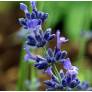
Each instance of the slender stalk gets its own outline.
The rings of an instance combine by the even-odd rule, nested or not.
[[[28,62],[25,62],[23,56],[24,58],[24,49],[22,49],[21,55],[22,53],[21,58],[20,64],[18,78],[16,91],[17,89],[18,91],[21,90],[26,90],[26,88],[24,84],[25,84],[25,80],[29,79],[28,78]]]
[[[47,46],[43,47],[43,53],[42,53],[44,57],[46,54],[46,47]]]
[[[30,84],[31,90],[35,90],[33,91],[37,90],[38,87],[36,86],[37,76],[37,71],[35,67],[34,66],[34,62],[32,61],[30,61],[30,79],[31,83]]]
[[[55,64],[51,65],[53,66],[53,70],[55,74],[58,78],[59,84],[61,81],[61,77],[59,73]]]
[[[37,88],[35,82],[36,84],[36,73],[35,66],[34,68],[32,61],[30,64],[30,71],[31,69],[30,73],[31,71],[30,76],[31,84],[30,82],[31,86],[31,90],[36,90]]]

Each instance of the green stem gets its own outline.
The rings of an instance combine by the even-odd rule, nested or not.
[[[36,88],[35,84],[36,82],[35,83],[36,80],[36,71],[34,65],[33,67],[33,63],[30,63],[30,68],[31,76],[30,74],[31,86],[31,90],[36,90]]]
[[[46,47],[47,46],[43,47],[43,53],[42,53],[44,57],[46,54]]]
[[[53,66],[53,70],[55,74],[58,78],[58,81],[61,82],[61,77],[59,73],[55,64],[51,65]]]
[[[31,90],[36,91],[38,89],[37,82],[37,70],[34,66],[34,62],[32,61],[30,61],[30,79],[31,83],[30,84]],[[31,48],[31,52],[36,52],[36,50],[33,51]]]
[[[23,48],[21,53],[21,55],[22,53],[21,58],[20,64],[18,78],[16,91],[17,89],[18,91],[21,90],[23,91],[27,89],[26,88],[24,84],[25,84],[25,80],[29,79],[28,78],[28,62],[25,62],[24,59],[24,53],[25,55],[24,51],[25,52]]]
[[[80,40],[81,45],[80,43],[81,47],[80,45],[80,52],[78,58],[79,61],[81,59],[85,56],[83,55],[85,50],[85,46],[87,39],[83,38],[85,39]]]

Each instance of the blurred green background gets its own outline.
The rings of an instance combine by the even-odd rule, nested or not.
[[[78,66],[79,70],[79,77],[81,81],[85,80],[89,82],[92,85],[92,42],[92,18],[92,2],[90,1],[39,1],[38,0],[37,5],[38,10],[40,10],[49,14],[48,18],[44,24],[43,27],[44,30],[49,27],[51,27],[53,31],[51,32],[55,33],[57,29],[60,29],[61,30],[61,34],[62,36],[66,36],[69,40],[69,42],[61,47],[61,49],[66,49],[68,52],[69,57],[70,57],[73,64],[74,65]],[[19,9],[19,3],[21,2],[15,1],[6,1],[4,2],[0,1],[0,90],[16,90],[16,82],[18,79],[19,68],[19,64],[23,59],[24,58],[20,59],[22,51],[23,40],[24,36],[23,31],[25,29],[21,28],[21,27],[18,22],[18,18],[23,17],[24,17],[24,13]],[[55,46],[55,42],[54,40],[48,45],[53,48]],[[26,3],[31,9],[29,2],[23,2]],[[43,90],[43,88],[39,89],[42,90]],[[83,33],[84,31],[84,35]]]

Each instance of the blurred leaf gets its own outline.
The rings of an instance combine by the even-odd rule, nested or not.
[[[17,89],[18,91],[21,90],[19,91],[23,90],[21,91],[26,90],[25,86],[24,83],[25,85],[25,80],[27,80],[28,75],[27,77],[28,73],[28,68],[27,70],[28,66],[28,63],[24,61],[24,58],[25,52],[23,47],[21,54],[22,54],[21,57],[20,61],[21,59],[20,64],[18,78]]]

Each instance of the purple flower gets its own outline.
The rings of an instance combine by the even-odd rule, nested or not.
[[[37,54],[36,58],[37,56],[36,61],[38,63],[42,61],[45,62],[46,60],[46,59],[38,55]]]
[[[35,56],[36,58],[35,57],[35,62],[34,66],[39,69],[42,70],[42,69],[45,70],[48,68],[48,64],[45,59],[39,56]],[[33,56],[31,59],[33,60]]]
[[[39,19],[35,19],[29,20],[24,18],[20,18],[19,21],[22,26],[26,29],[35,30],[38,28],[40,28],[41,22],[41,20]]]
[[[62,59],[61,62],[63,63],[64,69],[68,70],[71,69],[72,66],[69,58],[65,58],[67,59]]]
[[[26,29],[35,30],[37,28],[39,27],[37,26],[41,26],[42,23],[47,19],[48,15],[47,13],[44,13],[40,11],[37,11],[35,1],[32,1],[31,3],[32,9],[32,13],[29,12],[27,6],[25,4],[21,3],[20,4],[20,8],[23,12],[24,10],[25,16],[25,18],[20,18],[19,21],[22,26]]]
[[[45,70],[45,74],[46,73],[51,76],[53,75],[52,68],[53,67],[49,67]]]
[[[63,79],[62,82],[63,87],[66,87],[67,86],[67,82],[66,79]]]
[[[92,91],[92,87],[90,87],[88,82],[86,81],[81,82],[77,87],[77,90],[84,91]]]
[[[48,80],[44,81],[45,84],[50,87],[55,87],[56,83],[54,81],[50,80]]]
[[[26,61],[29,61],[30,57],[27,53],[24,57],[25,62]]]
[[[47,69],[48,65],[48,63],[43,61],[42,62],[36,63],[34,66],[39,69]]]
[[[51,28],[50,28],[46,29],[46,30],[43,35],[44,35],[44,39],[47,41],[52,40],[55,36],[55,34],[51,34]]]
[[[66,67],[66,69],[68,69],[67,72],[65,73],[65,76],[64,79],[63,79],[65,82],[64,83],[66,83],[66,86],[70,87],[70,88],[73,88],[76,87],[77,85],[79,85],[80,82],[79,79],[77,78],[77,74],[78,74],[78,68],[74,66],[72,66],[69,68]],[[70,64],[71,65],[71,64]],[[63,84],[62,85],[63,85]],[[65,85],[65,84],[64,84]]]
[[[28,13],[28,8],[24,3],[20,3],[20,9],[26,13]]]
[[[26,52],[26,55],[24,56],[24,60],[27,61],[31,60],[29,59],[36,60],[37,57],[36,56],[31,54],[30,51],[30,47],[27,45],[25,45],[24,48]]]
[[[69,88],[73,88],[77,86],[80,82],[81,81],[72,80],[72,81],[69,86],[71,87]]]
[[[59,48],[61,48],[61,44],[67,42],[69,40],[64,37],[60,37],[60,31],[58,29],[56,35],[57,33],[57,48],[61,49]]]
[[[46,56],[47,60],[48,64],[49,63],[62,62],[62,60],[64,60],[66,58],[67,54],[65,51],[61,51],[60,49],[56,48],[55,49],[53,52],[51,48],[48,48],[47,54],[47,58]],[[66,62],[66,64],[67,64],[67,63]]]
[[[72,67],[70,62],[69,59],[64,58],[66,57],[67,54],[65,51],[62,51],[60,49],[55,48],[55,51],[52,51],[52,49],[51,48],[48,48],[47,55],[45,57],[42,58],[42,57],[39,57],[38,55],[36,59],[36,62],[37,63],[36,66],[34,66],[40,69],[39,67],[41,67],[43,64],[46,64],[46,67],[43,67],[43,69],[47,69],[48,68],[49,69],[48,67],[52,66],[52,64],[56,63],[56,62],[58,63],[59,61],[60,63],[63,62],[64,65],[64,68],[69,69]],[[31,40],[30,41],[31,43],[30,43],[31,45],[36,45],[36,42],[35,39],[33,38],[32,37],[30,38]],[[40,40],[41,41],[42,39]],[[32,39],[34,39],[32,40]],[[34,43],[32,44],[32,43]],[[40,66],[38,67],[38,66]],[[42,68],[41,68],[42,69]]]
[[[76,74],[77,76],[78,72],[78,68],[76,66],[72,66],[71,69],[68,70],[67,73]]]
[[[58,90],[67,90],[71,89],[71,91],[73,87],[74,88],[78,86],[80,82],[78,78],[76,77],[78,76],[73,77],[75,76],[71,74],[64,73],[62,69],[60,72],[60,75],[62,79],[61,83],[60,84],[57,80],[57,77],[52,75],[52,77],[49,81],[48,79],[45,84],[47,85],[47,90],[55,90],[53,91]],[[52,85],[53,83],[54,85],[55,86]]]
[[[40,26],[41,22],[40,18],[39,20],[37,19],[33,19],[28,21],[27,22],[28,29],[29,28],[35,29],[35,27]]]
[[[61,78],[64,78],[64,73],[62,69],[61,68],[60,73]]]
[[[81,83],[81,86],[83,90],[84,90],[88,89],[89,85],[88,82],[85,81]]]
[[[30,1],[31,5],[33,10],[36,10],[36,2],[34,1]]]
[[[34,33],[34,37],[33,35],[29,35],[28,37],[27,44],[30,46],[40,48],[38,47],[43,47],[51,40],[55,37],[55,34],[51,34],[51,30],[47,29],[45,32],[39,31],[40,32],[36,31],[32,32]],[[38,33],[37,34],[37,32],[38,32]]]

